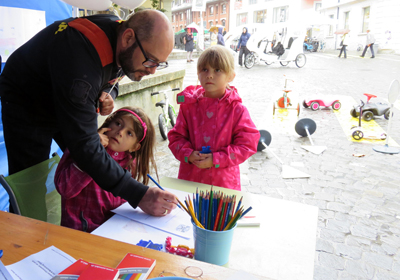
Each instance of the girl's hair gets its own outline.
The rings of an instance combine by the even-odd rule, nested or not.
[[[201,70],[207,66],[209,66],[215,69],[220,69],[224,71],[228,76],[234,72],[234,60],[233,56],[227,48],[219,45],[215,45],[208,48],[204,51],[202,53],[198,60],[197,67],[197,72],[201,72]]]
[[[148,184],[149,180],[147,176],[150,172],[150,166],[154,169],[158,179],[157,169],[154,157],[154,152],[156,140],[155,135],[155,130],[150,118],[146,115],[142,109],[129,106],[127,106],[120,109],[125,109],[130,110],[134,112],[140,117],[147,127],[147,131],[144,139],[140,142],[141,146],[139,150],[129,153],[133,157],[124,167],[132,173],[132,177],[146,185]],[[143,138],[144,133],[144,129],[140,121],[137,117],[130,113],[126,111],[116,111],[107,117],[107,118],[99,129],[109,127],[110,123],[116,118],[124,116],[129,116],[132,120],[135,133],[138,141]]]

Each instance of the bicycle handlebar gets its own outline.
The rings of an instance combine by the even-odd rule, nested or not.
[[[151,96],[159,94],[164,92],[173,91],[177,91],[181,89],[179,88],[171,88],[173,89],[169,89],[155,92],[151,93]]]

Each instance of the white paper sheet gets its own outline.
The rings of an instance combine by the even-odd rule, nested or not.
[[[0,280],[14,280],[4,265],[1,261],[0,259]]]
[[[64,252],[53,246],[51,246],[18,262],[11,265],[5,266],[11,275],[14,279],[27,280],[50,280],[56,275],[69,266],[75,262],[76,260]]]
[[[147,225],[169,233],[187,239],[193,238],[193,232],[191,220],[190,216],[182,209],[177,208],[167,215],[162,217],[157,217],[151,216],[143,212],[140,208],[134,209],[127,203],[126,203],[111,211],[120,215],[130,219]],[[188,193],[176,190],[170,189],[166,189],[170,192],[176,195],[181,202],[183,203]]]

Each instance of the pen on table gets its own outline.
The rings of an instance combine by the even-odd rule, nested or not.
[[[164,188],[163,188],[157,183],[158,182],[154,180],[151,176],[152,175],[147,174],[147,175],[160,189],[165,191]],[[182,208],[179,204],[176,204],[181,210]],[[180,203],[179,199],[176,197],[177,201]]]

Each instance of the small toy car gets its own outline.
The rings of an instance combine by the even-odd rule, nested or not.
[[[311,110],[315,111],[319,109],[320,107],[321,106],[328,107],[332,106],[333,111],[334,110],[338,110],[341,108],[341,104],[339,100],[337,99],[318,98],[315,98],[311,99],[307,99],[303,101],[303,106],[306,108],[310,107],[312,109]]]
[[[372,98],[376,98],[377,96],[371,94],[365,93],[364,94],[367,98],[367,103],[363,106],[362,111],[362,119],[366,121],[368,121],[372,120],[375,116],[379,116],[384,115],[384,118],[388,120],[390,116],[390,105],[385,103],[380,102],[374,103],[370,102],[371,97]],[[355,105],[353,109],[351,109],[350,113],[352,117],[356,118],[359,116],[360,112],[360,106],[362,105],[358,104],[360,105]]]

